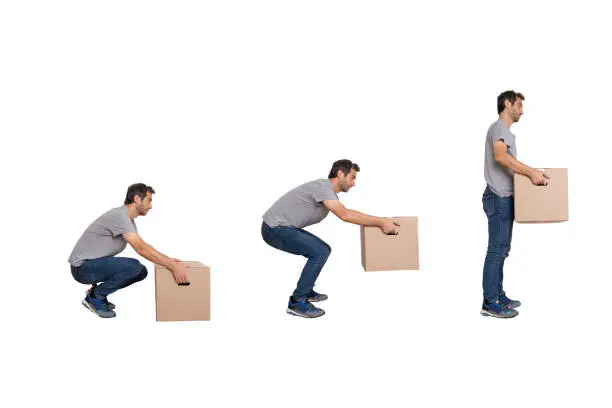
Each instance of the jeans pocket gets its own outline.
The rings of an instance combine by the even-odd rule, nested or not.
[[[483,203],[483,209],[486,215],[489,217],[493,216],[495,213],[495,196],[491,194],[485,194],[482,199]]]

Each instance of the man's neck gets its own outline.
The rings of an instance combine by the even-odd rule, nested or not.
[[[505,124],[508,129],[510,129],[510,128],[514,122],[510,116],[510,115],[502,113],[499,115],[499,119],[501,119]]]
[[[129,218],[133,220],[139,215],[135,207],[135,205],[131,204],[126,205],[126,206],[128,210],[128,214]]]
[[[342,191],[338,178],[331,178],[328,180],[332,183],[333,189],[334,193],[338,193]]]

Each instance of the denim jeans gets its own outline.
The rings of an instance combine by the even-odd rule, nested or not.
[[[484,192],[482,198],[484,211],[488,219],[488,247],[483,270],[483,294],[485,302],[490,303],[498,301],[500,297],[505,294],[503,290],[503,270],[505,259],[509,254],[511,246],[512,233],[514,220],[514,196],[502,197],[497,195],[487,187]]]
[[[319,238],[312,234],[302,229],[286,226],[270,227],[263,221],[261,230],[262,236],[265,242],[271,246],[282,251],[297,255],[301,255],[309,259],[303,269],[293,296],[297,299],[306,300],[313,290],[316,281],[331,252],[331,247]]]
[[[110,294],[118,290],[145,279],[148,273],[146,267],[136,259],[119,257],[103,257],[96,259],[88,260],[78,267],[71,266],[71,271],[75,280],[84,284],[98,284],[95,290],[94,296],[99,299],[103,299]]]

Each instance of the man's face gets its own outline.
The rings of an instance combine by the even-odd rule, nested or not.
[[[509,107],[509,110],[510,116],[513,121],[514,122],[518,122],[523,114],[523,103],[522,99],[518,98],[517,98],[514,103],[515,104],[510,104],[510,102],[506,100],[506,107]]]
[[[351,170],[348,175],[346,175],[341,171],[337,174],[339,174],[339,179],[342,191],[346,193],[351,188],[356,185],[356,181],[357,173],[355,169],[351,169]]]
[[[145,198],[141,200],[139,196],[135,196],[134,199],[136,206],[135,206],[137,210],[139,215],[142,216],[146,215],[151,208],[152,210],[152,194],[148,191]]]

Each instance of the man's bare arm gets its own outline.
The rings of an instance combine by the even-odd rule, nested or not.
[[[546,179],[551,177],[547,173],[537,169],[532,168],[521,162],[513,156],[507,151],[507,146],[503,140],[499,140],[493,144],[494,152],[494,157],[495,161],[504,167],[508,168],[519,174],[527,176],[531,179],[532,183],[538,185],[542,185],[546,184]]]
[[[158,251],[142,239],[138,233],[131,232],[122,234],[126,240],[138,254],[151,262],[165,267],[172,272],[177,283],[188,283],[188,278],[185,266],[176,260],[169,257]]]
[[[399,225],[391,219],[387,218],[373,216],[359,212],[354,210],[348,209],[338,200],[326,200],[322,202],[329,210],[342,220],[349,223],[366,226],[373,226],[381,228],[385,234],[397,234]]]

